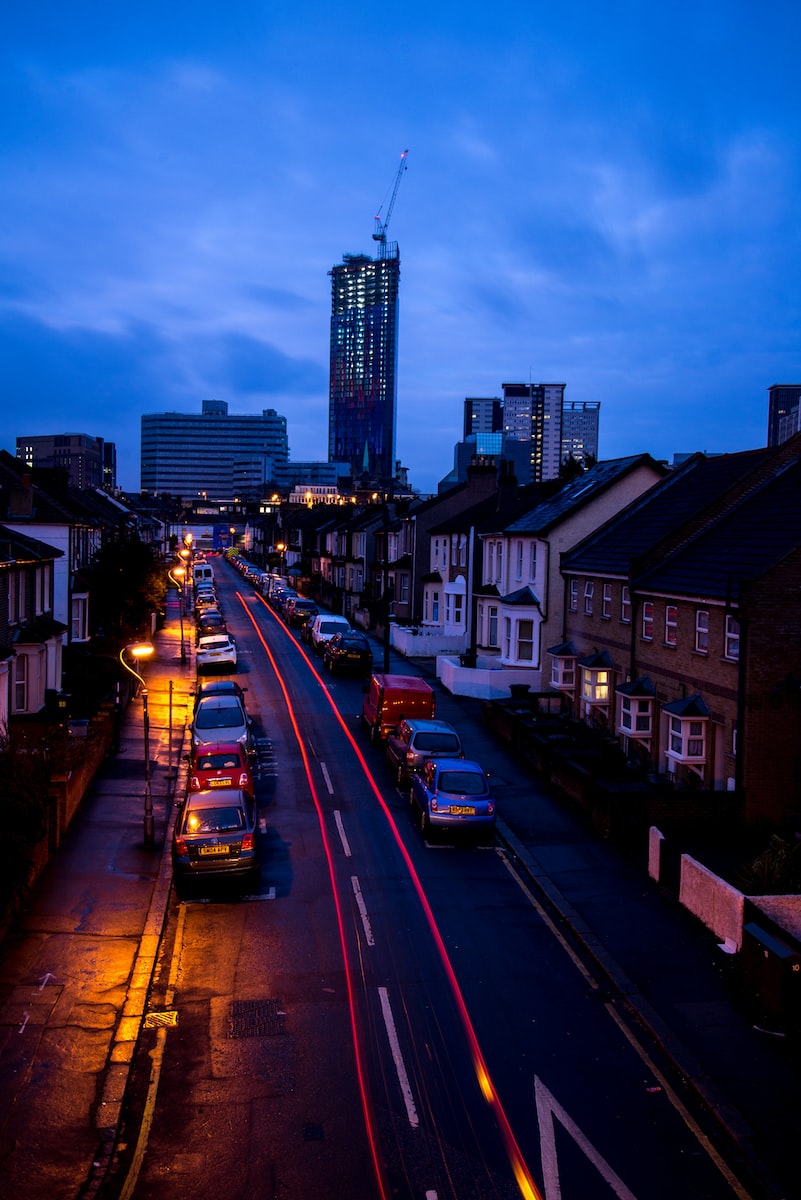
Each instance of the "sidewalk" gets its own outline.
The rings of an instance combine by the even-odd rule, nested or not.
[[[182,664],[179,620],[168,608],[168,622],[154,638],[156,655],[137,667],[148,687],[150,764],[155,847],[145,848],[145,784],[143,704],[141,694],[132,701],[122,721],[119,753],[106,759],[59,850],[46,869],[19,922],[0,945],[0,1195],[15,1200],[67,1200],[92,1195],[102,1176],[114,1142],[123,1093],[138,1034],[162,929],[171,875],[169,855],[161,852],[169,840],[174,812],[173,797],[185,770],[182,755],[185,725],[191,714],[193,667],[187,638],[187,661]]]

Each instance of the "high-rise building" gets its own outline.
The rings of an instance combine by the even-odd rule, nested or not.
[[[568,457],[586,466],[588,457],[597,461],[598,455],[600,402],[564,402],[562,412],[561,458],[563,463]]]
[[[204,495],[210,500],[228,500],[238,495],[259,496],[272,480],[276,465],[288,462],[287,420],[272,409],[263,410],[260,415],[229,414],[227,401],[203,401],[201,414],[168,412],[142,415],[141,420],[141,489],[152,494],[168,494],[186,499]]]
[[[395,456],[397,385],[399,256],[397,243],[383,243],[376,259],[363,255],[343,255],[343,261],[329,272],[332,280],[332,307],[330,339],[329,428],[329,461],[347,464],[356,480],[364,476],[380,485],[388,485],[395,475]]]
[[[779,445],[801,429],[801,384],[791,385],[783,385],[775,384],[768,388],[769,396],[768,435],[767,446]]]
[[[66,470],[70,484],[78,488],[104,487],[110,490],[116,487],[116,448],[114,443],[90,435],[73,433],[69,434],[16,437],[16,457],[30,467],[53,468]]]
[[[558,478],[562,459],[562,414],[565,384],[541,384],[503,383],[503,432],[509,437],[529,444],[529,477],[518,481],[522,484],[533,483]]]
[[[474,435],[497,433],[503,431],[503,402],[499,397],[487,398],[473,398],[467,397],[464,402],[464,422],[463,437],[466,439]]]

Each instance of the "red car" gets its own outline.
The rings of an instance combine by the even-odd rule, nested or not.
[[[205,743],[194,752],[188,791],[193,792],[223,788],[231,788],[243,790],[252,798],[255,793],[253,776],[247,752],[242,746],[236,743]]]

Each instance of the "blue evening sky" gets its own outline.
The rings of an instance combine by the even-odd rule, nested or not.
[[[139,0],[134,4],[41,0],[2,6],[0,39],[0,446],[13,452],[18,434],[83,432],[117,441],[121,486],[138,489],[141,413],[200,410],[203,399],[223,399],[238,414],[274,408],[287,417],[291,458],[327,458],[329,271],[347,253],[373,253],[373,217],[390,190],[402,150],[410,150],[389,231],[401,251],[398,453],[415,487],[431,491],[452,465],[465,396],[500,395],[503,381],[565,382],[567,400],[602,402],[600,455],[738,450],[765,444],[768,385],[801,381],[801,173],[799,169],[801,6],[794,0],[677,0],[657,6],[621,0],[508,0],[503,4],[241,0]]]

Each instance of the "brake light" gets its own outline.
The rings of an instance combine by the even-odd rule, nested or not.
[[[249,851],[254,849],[254,836],[252,833],[248,833],[243,836],[241,844],[241,849],[244,851]]]
[[[412,764],[414,761],[414,750],[408,749],[405,756],[407,763]]]
[[[176,853],[180,856],[186,856],[187,852],[187,845],[184,838],[177,838],[175,844]]]
[[[189,783],[189,789],[192,791],[197,791],[201,790],[200,781],[198,776],[192,776]]]
[[[243,771],[240,775],[239,780],[239,787],[244,790],[249,790],[249,780],[248,773]]]
[[[432,797],[430,804],[432,811],[438,811],[438,803],[436,797]]]

